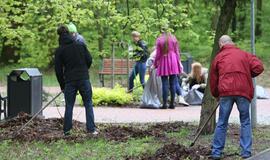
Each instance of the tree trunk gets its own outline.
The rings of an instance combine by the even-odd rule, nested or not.
[[[256,26],[255,35],[259,37],[260,36],[262,35],[261,23],[262,19],[261,17],[262,15],[262,0],[257,0],[257,13],[256,22]]]
[[[242,38],[244,37],[245,33],[245,23],[247,16],[246,7],[242,7],[244,8],[241,7],[241,9],[240,13],[241,12],[244,14],[240,14],[238,18],[239,26],[239,37]]]
[[[98,44],[98,48],[99,52],[102,52],[104,48],[104,40],[103,35],[104,37],[103,33],[99,33]]]
[[[226,0],[221,8],[221,10],[218,22],[216,29],[214,44],[211,57],[211,63],[212,61],[216,55],[219,49],[219,45],[218,43],[219,39],[222,35],[227,34],[229,28],[234,14],[235,13],[236,3],[237,0]],[[199,128],[201,128],[205,121],[213,111],[215,106],[217,105],[215,98],[213,98],[210,92],[210,85],[209,87],[210,78],[208,78],[208,80],[206,90],[204,96],[201,112]],[[202,133],[205,134],[209,134],[213,133],[215,128],[216,122],[216,116],[214,115],[210,121],[204,129]]]
[[[0,58],[0,62],[5,63],[3,64],[17,63],[20,57],[19,58],[19,54],[16,54],[16,51],[18,51],[18,48],[12,45],[7,45],[5,44],[7,40],[8,39],[4,38],[2,46],[1,56]]]
[[[231,26],[232,33],[235,33],[237,29],[237,17],[235,13],[233,16],[233,17],[232,21]]]
[[[218,21],[218,17],[219,19],[218,15],[220,14],[220,10],[218,9],[216,9],[215,13],[212,15],[211,20],[211,28],[212,30],[216,29]]]

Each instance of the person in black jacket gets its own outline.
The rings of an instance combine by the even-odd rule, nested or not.
[[[146,62],[148,58],[148,49],[146,44],[140,37],[140,33],[136,31],[133,31],[131,34],[136,47],[137,48],[133,49],[133,53],[132,58],[135,59],[136,63],[129,76],[129,82],[128,91],[131,92],[132,92],[134,85],[134,79],[136,78],[137,74],[139,74],[140,80],[140,82],[144,89],[145,78],[146,70]]]
[[[86,123],[87,131],[93,134],[97,134],[97,133],[94,121],[94,116],[92,102],[92,88],[90,83],[88,70],[92,63],[92,58],[85,45],[76,42],[70,34],[66,26],[60,26],[57,31],[59,38],[59,46],[55,53],[55,69],[56,75],[62,91],[64,92],[66,105],[64,120],[64,134],[69,136],[72,125],[72,121],[73,109],[76,97],[78,90],[82,97],[85,108],[86,114]]]

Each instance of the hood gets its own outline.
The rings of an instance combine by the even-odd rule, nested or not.
[[[74,40],[72,36],[68,34],[64,34],[60,36],[59,39],[59,45],[65,45],[70,44],[74,42]]]

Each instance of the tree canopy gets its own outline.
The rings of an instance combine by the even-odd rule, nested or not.
[[[47,67],[51,62],[54,49],[57,47],[57,41],[56,28],[61,24],[65,24],[72,22],[76,24],[80,33],[85,37],[93,54],[97,56],[99,55],[104,56],[109,55],[110,51],[110,43],[114,41],[122,41],[129,42],[131,30],[137,30],[142,33],[144,39],[151,45],[155,44],[155,39],[159,33],[160,26],[165,23],[169,24],[172,31],[185,33],[180,38],[187,41],[191,40],[199,42],[199,35],[197,31],[191,27],[194,25],[191,21],[197,22],[200,18],[199,13],[193,9],[196,5],[194,0],[186,0],[182,2],[176,0],[160,1],[156,0],[142,1],[118,0],[113,1],[99,0],[95,0],[91,1],[87,0],[78,1],[74,0],[69,1],[61,0],[47,0],[43,1],[29,0],[5,0],[0,2],[1,7],[0,12],[0,30],[1,28],[0,38],[2,46],[1,61],[4,63],[18,62],[28,66]]]
[[[209,62],[211,49],[213,44],[213,40],[220,10],[219,5],[223,4],[224,0],[215,0],[211,1],[199,0],[186,0],[182,1],[178,0],[150,0],[146,1],[138,0],[135,1],[131,0],[83,0],[79,1],[75,0],[46,0],[42,1],[36,0],[4,0],[0,2],[1,7],[0,10],[0,51],[0,61],[5,64],[14,63],[19,63],[24,66],[46,68],[51,66],[54,51],[58,44],[56,29],[60,24],[66,24],[72,21],[77,27],[79,32],[85,37],[90,51],[95,58],[102,57],[110,55],[112,42],[121,42],[130,43],[130,33],[133,29],[141,32],[143,39],[151,46],[155,45],[155,40],[159,33],[161,24],[168,23],[172,32],[175,33],[180,42],[181,50],[191,52],[195,58],[203,62]],[[234,19],[236,23],[232,24],[232,29],[233,37],[237,37],[237,39],[249,39],[249,34],[248,30],[249,10],[246,6],[245,0],[240,0]],[[266,15],[259,11],[261,20],[260,23],[263,23]],[[267,26],[261,26],[258,32],[261,36],[261,30],[267,30]],[[125,54],[120,50],[116,52],[118,56]]]

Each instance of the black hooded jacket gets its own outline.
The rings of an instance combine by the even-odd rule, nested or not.
[[[59,47],[56,49],[55,54],[55,70],[57,78],[58,81],[62,90],[64,90],[65,84],[66,83],[73,81],[81,80],[85,80],[89,79],[89,75],[88,70],[90,67],[92,63],[92,58],[90,54],[85,45],[83,45],[74,41],[71,35],[67,34],[64,34],[59,37]]]

